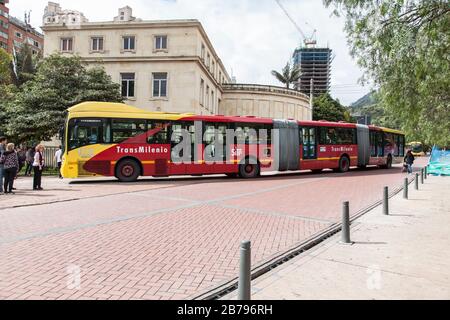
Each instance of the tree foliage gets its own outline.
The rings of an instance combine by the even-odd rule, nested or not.
[[[297,82],[300,78],[301,74],[300,70],[298,66],[293,66],[288,62],[284,68],[283,68],[281,73],[275,70],[272,70],[271,74],[275,77],[282,83],[289,89],[291,84]]]
[[[11,79],[10,72],[11,61],[11,56],[2,48],[0,48],[0,85],[4,85],[10,83]]]
[[[327,93],[313,98],[313,120],[324,120],[336,122],[341,121],[351,122],[355,122],[353,118],[350,114],[350,110],[345,107],[341,105],[339,101],[334,99]]]
[[[365,78],[371,78],[379,87],[382,104],[388,113],[393,114],[398,118],[409,139],[420,140],[426,143],[446,145],[450,144],[450,42],[450,8],[448,0],[381,0],[377,1],[367,0],[323,0],[326,6],[334,5],[336,14],[346,14],[346,30],[352,54],[366,71]]]
[[[64,122],[66,109],[74,105],[86,101],[100,101],[121,102],[120,85],[112,82],[110,77],[106,74],[103,68],[96,67],[88,69],[84,66],[79,57],[65,57],[58,55],[51,55],[42,61],[38,66],[37,72],[32,79],[24,83],[13,97],[7,102],[6,109],[9,118],[5,127],[8,135],[14,137],[19,141],[34,140],[48,140],[58,132]]]

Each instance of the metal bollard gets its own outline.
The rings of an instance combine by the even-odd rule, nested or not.
[[[424,178],[427,179],[428,172],[427,167],[426,165],[425,167],[425,171]]]
[[[389,213],[389,203],[388,205],[389,197],[388,188],[389,187],[385,186],[383,192],[383,213],[384,215],[388,215]]]
[[[424,184],[424,170],[422,167],[421,172],[421,184]]]
[[[240,247],[240,265],[238,285],[238,300],[250,300],[251,286],[251,241],[242,241]]]
[[[409,184],[408,178],[405,178],[404,181],[403,196],[404,199],[408,199],[408,182]]]
[[[417,172],[415,175],[415,190],[419,190],[419,176]]]
[[[350,239],[350,225],[349,206],[349,202],[347,201],[343,202],[342,219],[342,232],[341,243],[344,244],[350,244],[352,243]]]

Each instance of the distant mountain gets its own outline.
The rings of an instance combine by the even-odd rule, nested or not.
[[[375,94],[377,92],[373,91],[372,91],[351,104],[350,107],[353,111],[354,112],[363,107],[375,104],[378,102],[376,97]]]

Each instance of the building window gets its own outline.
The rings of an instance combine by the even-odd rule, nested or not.
[[[1,31],[0,32],[0,37],[2,37],[6,39],[10,38],[7,36],[9,35]]]
[[[222,78],[222,74],[220,70],[219,72],[219,79],[218,79],[220,83],[223,83]]]
[[[6,29],[10,28],[9,27],[8,23],[7,23],[2,20],[0,20],[0,26]]]
[[[135,74],[133,73],[121,73],[121,85],[122,97],[127,98],[131,98],[135,97]]]
[[[135,37],[133,36],[124,36],[123,39],[123,50],[128,50],[130,51],[135,50]]]
[[[205,46],[206,45],[202,44],[201,49],[201,58],[204,62],[205,58]]]
[[[155,36],[155,48],[156,50],[160,50],[167,49],[167,36]]]
[[[103,51],[104,43],[103,37],[94,37],[92,38],[91,39],[91,50],[94,51]]]
[[[207,84],[206,89],[206,93],[205,106],[208,110],[209,108],[209,87]]]
[[[215,102],[214,95],[214,91],[211,91],[211,112],[214,113],[215,111]]]
[[[21,39],[22,38],[22,34],[20,32],[16,32],[15,35],[16,37]]]
[[[206,65],[208,69],[210,66],[210,55],[208,52],[207,56]]]
[[[61,41],[61,52],[71,52],[73,49],[73,39],[71,38],[62,38]]]
[[[212,61],[212,66],[211,71],[214,78],[215,78],[215,63],[216,62]]]
[[[167,73],[153,73],[153,97],[167,97]]]
[[[201,79],[200,86],[200,104],[203,105],[204,103],[204,87],[205,83],[203,79]]]

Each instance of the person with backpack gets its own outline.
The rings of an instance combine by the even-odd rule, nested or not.
[[[406,164],[407,168],[407,170],[408,174],[412,174],[412,166],[414,162],[415,159],[413,154],[412,154],[411,150],[408,150],[407,153],[404,158],[404,163]]]
[[[2,163],[4,167],[4,180],[3,189],[5,194],[9,193],[14,195],[13,188],[13,184],[19,167],[19,163],[18,156],[14,148],[15,148],[14,143],[10,143],[6,146],[6,150],[0,158],[0,163]]]

